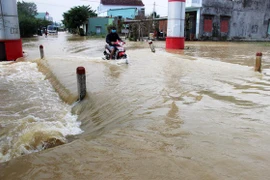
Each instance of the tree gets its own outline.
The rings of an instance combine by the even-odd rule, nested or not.
[[[47,26],[52,24],[52,22],[45,19],[36,19],[36,23],[37,27],[42,28],[43,27],[47,27]]]
[[[37,14],[37,7],[35,3],[28,3],[23,1],[21,2],[17,2],[18,16],[19,21],[20,33],[22,37],[30,37],[37,33],[38,28],[45,26],[46,26],[52,22],[45,20],[36,19],[35,17]]]
[[[91,8],[90,6],[86,6],[82,5],[84,6],[77,6],[72,8],[67,12],[63,13],[63,16],[64,20],[62,21],[66,28],[70,29],[73,32],[78,32],[79,27],[85,23],[88,19],[90,17],[96,17],[97,15]]]
[[[149,18],[160,18],[160,14],[159,16],[156,12],[154,12],[150,14]]]
[[[29,3],[22,1],[23,2],[18,2],[17,4],[18,12],[18,16],[23,15],[27,16],[32,17],[34,18],[36,14],[37,16],[37,7],[35,3]]]
[[[35,21],[35,16],[37,13],[37,9],[35,4],[33,3],[29,3],[22,1],[24,2],[19,2],[17,3],[18,15],[20,31],[21,36],[24,37],[28,37],[33,35],[36,31],[35,26],[36,28]]]

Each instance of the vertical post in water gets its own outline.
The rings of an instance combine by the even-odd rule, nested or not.
[[[149,40],[148,43],[150,48],[152,52],[155,52],[155,48],[153,43],[152,40]]]
[[[77,80],[79,100],[81,101],[86,95],[86,83],[85,68],[83,67],[77,67]]]
[[[40,58],[43,59],[44,57],[44,52],[43,45],[41,45],[39,46],[40,52]]]
[[[257,52],[256,55],[255,69],[255,71],[261,72],[261,63],[262,53],[261,52]]]

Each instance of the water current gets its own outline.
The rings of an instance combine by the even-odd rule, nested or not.
[[[160,179],[208,179],[268,179],[270,175],[268,168],[270,164],[270,119],[270,69],[270,44],[265,42],[186,42],[184,50],[165,50],[165,41],[154,41],[156,52],[152,53],[147,42],[126,42],[129,65],[122,61],[110,61],[102,60],[104,39],[74,36],[63,32],[56,36],[38,37],[23,40],[24,57],[14,62],[0,62],[0,180],[17,179]],[[79,65],[86,68],[87,97],[82,102],[77,102],[77,88],[76,69]],[[262,73],[254,72],[255,52],[263,52]],[[44,45],[45,58],[40,60],[39,49],[40,44]]]

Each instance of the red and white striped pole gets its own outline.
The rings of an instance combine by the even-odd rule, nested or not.
[[[169,49],[184,49],[184,43],[185,39],[184,35],[185,17],[185,4],[186,0],[168,0],[168,24],[167,29],[166,48]]]

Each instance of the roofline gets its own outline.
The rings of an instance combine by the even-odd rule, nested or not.
[[[131,23],[138,22],[151,21],[158,21],[167,20],[167,17],[162,17],[160,18],[148,19],[134,20],[124,20],[124,23]]]
[[[129,8],[123,8],[111,9],[108,10],[120,10],[133,9],[138,9],[135,7],[131,7]]]
[[[140,7],[144,7],[146,5],[123,5],[109,4],[104,4],[100,3],[103,5],[117,6],[133,6]]]

